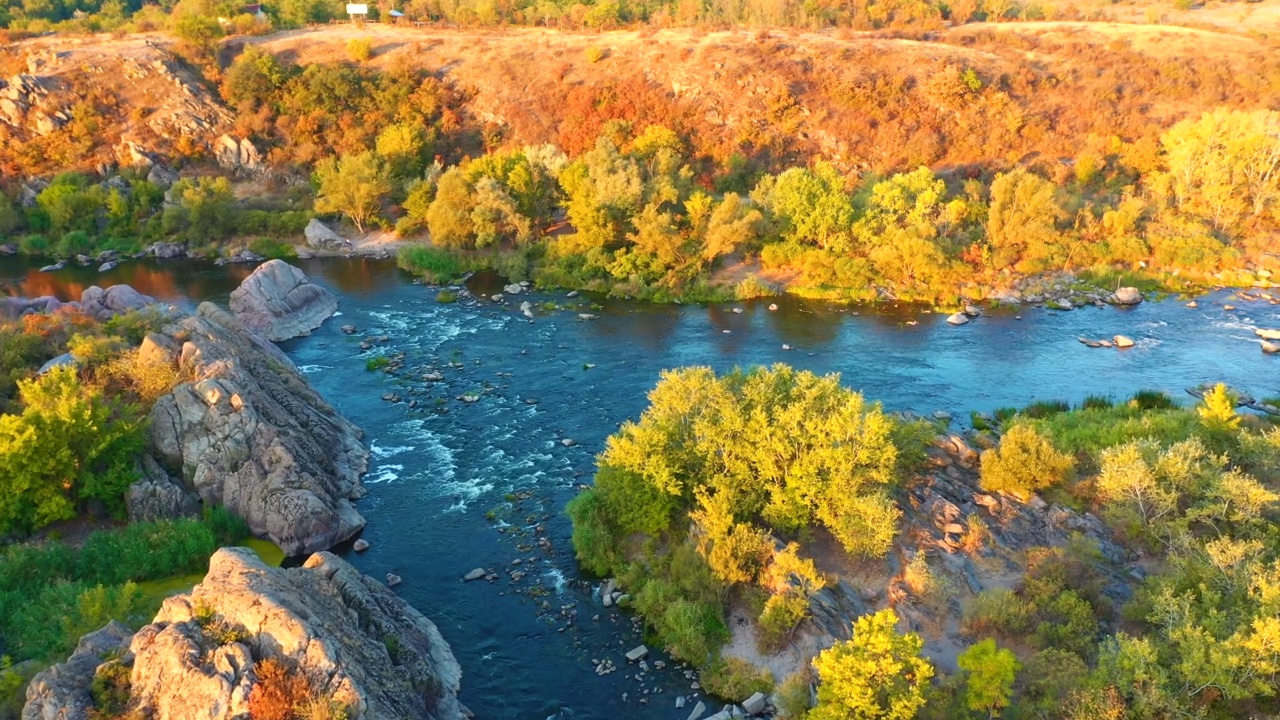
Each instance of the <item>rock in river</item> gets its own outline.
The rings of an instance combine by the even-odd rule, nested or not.
[[[170,325],[144,342],[177,366],[182,376],[191,378],[157,400],[150,414],[151,442],[157,460],[187,490],[195,492],[207,504],[222,504],[246,520],[255,536],[270,538],[290,556],[323,550],[356,534],[366,523],[351,502],[365,494],[359,479],[368,466],[369,452],[361,443],[362,432],[331,408],[308,383],[285,354],[214,304],[202,303],[195,314]]]
[[[1116,335],[1113,339],[1116,348],[1129,348],[1135,346],[1135,341],[1130,337],[1123,335]]]
[[[949,316],[946,321],[952,325],[958,326],[967,324],[970,320],[969,316],[962,312],[958,312]]]
[[[1122,305],[1135,305],[1143,302],[1143,295],[1137,288],[1131,287],[1119,287],[1114,294],[1114,303]]]
[[[1275,354],[1280,353],[1280,344],[1271,341],[1263,340],[1261,343],[1261,348],[1264,353],[1269,354]]]
[[[301,568],[268,568],[247,548],[226,548],[212,555],[208,575],[188,594],[167,598],[153,622],[132,635],[118,622],[83,638],[70,659],[35,676],[28,689],[23,718],[85,718],[92,707],[91,684],[100,667],[113,662],[126,666],[131,681],[126,715],[164,720],[249,718],[248,699],[259,680],[255,668],[266,661],[280,662],[308,680],[313,694],[346,705],[353,720],[408,717],[432,720],[461,720],[469,714],[456,697],[462,674],[452,652],[434,624],[402,600],[333,554],[313,554]],[[218,637],[209,633],[215,624],[221,629]]]
[[[318,327],[338,309],[338,303],[335,297],[325,289],[310,282],[300,270],[279,259],[273,259],[259,266],[230,296],[230,308],[238,320],[251,329],[276,342],[306,335]]]

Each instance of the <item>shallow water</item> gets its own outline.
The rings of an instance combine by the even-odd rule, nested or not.
[[[607,300],[595,320],[578,320],[576,309],[545,313],[530,322],[518,313],[520,299],[565,301],[563,293],[523,296],[505,304],[436,304],[434,289],[415,285],[390,262],[363,260],[299,261],[309,276],[339,294],[342,312],[309,337],[283,343],[284,349],[335,407],[366,431],[373,456],[361,509],[371,550],[345,554],[359,569],[378,578],[391,571],[405,577],[397,592],[437,623],[464,667],[462,700],[482,718],[686,718],[673,708],[675,694],[691,692],[683,675],[670,670],[641,685],[628,672],[622,653],[639,642],[628,617],[603,609],[581,588],[561,507],[592,474],[594,456],[620,421],[637,416],[662,369],[698,363],[718,368],[780,362],[821,373],[839,371],[845,383],[894,410],[964,413],[1049,399],[1079,401],[1090,394],[1128,395],[1140,388],[1160,389],[1185,399],[1184,387],[1222,380],[1260,397],[1280,395],[1279,359],[1261,354],[1253,327],[1280,327],[1280,306],[1231,300],[1238,310],[1223,311],[1224,292],[1201,299],[1197,310],[1176,301],[1066,312],[1033,309],[982,317],[963,327],[949,327],[944,316],[904,307],[875,311],[785,300],[771,313],[767,301],[720,306],[657,306]],[[87,284],[129,282],[143,292],[186,305],[202,299],[222,300],[251,267],[214,268],[200,263],[130,262],[103,276],[87,269],[40,275],[20,260],[0,259],[0,293],[75,295]],[[403,350],[410,373],[400,377],[365,370],[367,356]],[[524,580],[463,583],[460,578],[474,567],[527,571]],[[1137,347],[1125,350],[1086,348],[1076,336],[1109,337],[1120,332],[1136,339]],[[541,522],[553,551],[517,551],[516,544],[533,544]],[[618,673],[597,678],[589,661],[609,657],[620,667]],[[420,401],[421,410],[380,400],[387,391]],[[358,347],[362,337],[385,334],[392,340],[365,353]],[[430,364],[446,377],[438,384],[413,381]],[[536,581],[547,591],[542,598],[514,593]],[[504,495],[523,491],[531,493],[513,512]],[[569,626],[558,612],[576,603],[579,618]],[[454,398],[474,391],[481,399],[469,405]],[[360,330],[350,337],[339,329],[348,322]],[[498,507],[497,522],[484,516]]]

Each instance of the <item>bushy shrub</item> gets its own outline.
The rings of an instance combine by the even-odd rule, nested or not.
[[[131,685],[130,676],[132,668],[118,659],[114,659],[100,665],[95,672],[90,688],[90,692],[95,708],[100,715],[108,718],[120,715],[125,711],[130,699]]]
[[[370,60],[373,54],[372,41],[366,38],[354,38],[349,40],[346,46],[348,57],[355,62],[364,62]]]
[[[1060,483],[1067,478],[1074,466],[1074,462],[1071,457],[1059,451],[1032,427],[1026,424],[1017,424],[1007,430],[996,449],[984,451],[981,456],[981,482],[983,489],[992,492],[1003,492],[1025,498],[1037,491]]]
[[[771,692],[774,682],[773,674],[766,668],[760,668],[740,658],[730,657],[719,660],[700,674],[701,684],[710,694],[731,702],[741,702],[757,692],[767,695]]]
[[[295,246],[286,242],[270,238],[258,238],[250,243],[248,247],[249,251],[268,259],[288,259],[297,257],[297,250]]]
[[[249,709],[252,720],[297,720],[296,709],[311,699],[311,689],[306,679],[302,674],[273,658],[268,658],[255,664],[253,670],[256,679],[249,696]]]

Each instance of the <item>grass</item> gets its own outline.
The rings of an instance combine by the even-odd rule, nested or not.
[[[439,284],[454,280],[469,271],[485,268],[488,264],[483,260],[476,260],[458,252],[422,245],[413,245],[402,248],[397,254],[397,263],[400,268],[423,277],[432,283]]]
[[[371,371],[377,371],[385,368],[390,365],[390,359],[386,356],[369,357],[366,361],[366,370]]]
[[[1192,437],[1201,427],[1194,411],[1183,409],[1147,409],[1127,404],[1108,408],[1091,408],[1056,414],[1050,417],[1030,420],[1033,427],[1051,440],[1055,447],[1071,454],[1092,456],[1106,448],[1142,438],[1153,438],[1166,445]]]
[[[449,290],[440,290],[436,296],[436,301],[441,304],[449,304],[457,302],[458,297],[457,293]]]

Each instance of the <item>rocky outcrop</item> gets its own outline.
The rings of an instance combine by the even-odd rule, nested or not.
[[[167,599],[153,623],[122,639],[118,625],[86,637],[70,660],[38,675],[29,688],[23,720],[84,718],[92,703],[87,687],[110,650],[123,651],[118,660],[131,668],[129,712],[156,720],[228,720],[248,718],[249,699],[259,679],[255,669],[266,660],[277,661],[307,681],[311,697],[343,704],[353,720],[389,718],[459,720],[470,715],[456,698],[462,673],[451,651],[433,623],[373,579],[361,575],[346,562],[328,553],[315,554],[299,569],[268,568],[247,548],[219,550],[211,559],[208,575],[190,594]]]
[[[277,258],[260,265],[230,296],[230,307],[235,316],[248,327],[272,341],[280,341],[309,334],[335,312],[338,306],[336,298],[325,289],[310,282],[302,271]]]
[[[128,628],[112,620],[106,627],[81,638],[74,652],[67,660],[36,675],[28,685],[25,705],[22,712],[22,720],[91,720],[94,703],[90,690],[97,668],[109,659],[126,653],[132,636]]]
[[[177,364],[181,376],[189,379],[158,400],[151,411],[151,442],[156,459],[175,476],[180,487],[199,496],[206,503],[221,504],[245,519],[255,535],[271,539],[291,556],[325,549],[354,535],[366,524],[351,502],[365,494],[359,479],[367,467],[369,454],[360,441],[361,432],[328,405],[280,350],[214,304],[202,303],[194,316],[186,317],[145,340],[139,352],[152,353]],[[149,501],[130,506],[131,513],[146,514]],[[157,493],[138,489],[138,497],[155,498]]]

